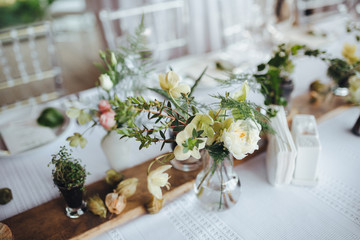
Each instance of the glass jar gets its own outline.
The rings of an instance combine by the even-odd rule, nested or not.
[[[59,189],[66,203],[66,208],[65,206],[66,214],[69,218],[77,218],[84,214],[84,213],[86,209],[86,203],[83,199],[83,192],[82,187],[74,187],[70,189],[68,189],[64,187],[58,186]]]

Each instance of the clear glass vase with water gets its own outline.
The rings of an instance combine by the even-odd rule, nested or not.
[[[197,175],[195,183],[194,188],[195,193],[198,199],[206,210],[213,211],[222,211],[230,208],[234,206],[238,201],[240,196],[241,191],[241,185],[239,177],[233,169],[233,158],[231,154],[230,154],[221,161],[214,161],[207,150],[204,154],[203,159],[204,167],[202,171]]]

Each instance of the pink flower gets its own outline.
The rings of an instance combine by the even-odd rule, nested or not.
[[[99,111],[102,113],[104,113],[111,110],[111,106],[107,100],[100,100],[99,104],[98,105]]]
[[[115,113],[114,111],[110,109],[110,111],[108,111],[100,115],[99,121],[102,126],[107,130],[111,130],[116,124],[116,122],[114,118],[115,117]]]

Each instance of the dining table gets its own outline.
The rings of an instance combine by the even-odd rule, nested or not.
[[[301,58],[296,61],[296,66],[293,76],[295,86],[290,103],[292,114],[314,114],[317,118],[317,126],[321,147],[319,166],[318,182],[315,186],[309,187],[287,184],[275,186],[269,182],[266,169],[266,148],[245,161],[239,160],[234,168],[240,179],[241,185],[241,195],[236,205],[230,209],[220,212],[206,211],[197,199],[191,186],[174,197],[165,200],[164,206],[158,214],[150,214],[142,213],[118,224],[108,225],[104,230],[100,226],[91,230],[91,234],[70,237],[76,239],[118,240],[123,239],[288,239],[294,240],[299,239],[360,239],[360,137],[352,133],[351,129],[360,113],[360,107],[346,104],[344,99],[341,105],[336,102],[338,98],[334,97],[324,106],[318,105],[313,108],[309,102],[308,89],[311,82],[318,79],[330,82],[326,74],[326,65],[317,59]],[[54,139],[38,147],[19,153],[0,156],[0,188],[11,188],[13,199],[8,203],[0,206],[0,222],[7,224],[10,229],[17,229],[16,225],[32,219],[21,219],[28,216],[26,212],[37,207],[39,214],[45,216],[52,213],[45,211],[41,212],[42,205],[60,198],[59,190],[54,186],[51,173],[52,168],[48,166],[52,155],[58,151],[60,146],[68,145],[66,138],[76,132],[84,132],[88,127],[81,126],[73,119],[68,119],[66,126]],[[92,185],[104,179],[106,171],[111,167],[101,147],[102,138],[106,135],[106,131],[99,126],[89,130],[86,134],[88,142],[85,148],[73,148],[73,155],[80,159],[90,174],[86,180],[86,185]],[[99,89],[93,88],[60,98],[42,105],[31,106],[26,109],[16,109],[0,113],[0,127],[5,128],[28,117],[32,117],[42,109],[49,106],[65,110],[74,104],[90,105],[97,104]],[[220,53],[212,53],[198,56],[190,56],[172,61],[166,65],[184,74],[187,68],[192,70],[186,74],[199,75],[205,66],[210,66]],[[146,149],[139,150],[139,143],[130,139],[129,149],[131,160],[126,168],[131,169],[161,154],[170,151],[170,145],[161,150],[159,145],[153,145]],[[221,87],[214,82],[206,81],[195,90],[194,96],[198,96],[202,102],[211,102],[211,96],[228,91],[233,91],[235,87]],[[32,223],[31,228],[38,227],[39,231],[28,231],[34,234],[24,237],[19,229],[14,235],[14,239],[43,239],[43,231],[62,231],[67,225],[59,226],[54,215],[53,229],[44,229],[40,226],[46,223],[41,221]],[[343,33],[342,37],[336,36],[320,46],[336,56],[340,56],[343,44],[348,41],[353,41],[353,36]],[[248,99],[260,105],[264,100],[259,92],[251,92]],[[68,220],[69,226],[83,226],[82,217]],[[62,236],[59,232],[53,239],[68,239],[67,235]],[[58,208],[64,209],[65,203],[59,200]],[[304,106],[309,106],[310,112],[304,112]],[[51,220],[53,216],[46,217]]]

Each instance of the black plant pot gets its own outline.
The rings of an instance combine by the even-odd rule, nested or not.
[[[360,136],[360,116],[359,116],[352,129],[352,131],[355,135]]]
[[[68,189],[64,187],[58,186],[59,189],[66,203],[66,215],[71,218],[77,218],[83,214],[86,208],[86,204],[83,200],[83,190],[79,187],[73,187],[75,188]]]
[[[285,98],[288,104],[289,104],[291,99],[291,95],[294,89],[294,85],[293,81],[289,79],[286,79],[282,81],[280,86],[282,91],[282,92],[281,96]]]

